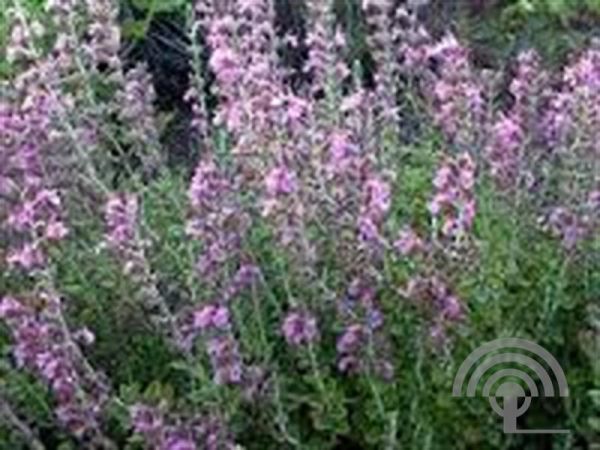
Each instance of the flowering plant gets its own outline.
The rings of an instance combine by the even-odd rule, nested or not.
[[[542,411],[554,421],[568,421],[580,440],[594,441],[586,416],[595,407],[584,395],[593,388],[592,361],[584,355],[598,327],[578,324],[600,293],[597,267],[599,218],[600,51],[592,45],[559,70],[546,69],[533,49],[518,56],[513,73],[485,71],[474,64],[468,48],[452,35],[433,40],[413,13],[384,0],[362,2],[361,11],[375,68],[368,83],[360,61],[348,59],[346,31],[336,19],[331,1],[307,0],[303,32],[288,35],[276,27],[281,14],[272,0],[197,0],[189,18],[189,85],[181,98],[195,160],[183,167],[172,162],[149,65],[128,61],[119,26],[118,5],[111,0],[48,0],[42,22],[15,0],[9,6],[10,38],[5,52],[15,70],[1,87],[0,116],[1,321],[0,436],[15,446],[105,449],[364,448],[468,448],[499,444],[501,436],[483,402],[468,409],[447,400],[456,367],[478,343],[504,335],[529,337],[550,347],[574,373],[569,382],[576,401]],[[289,46],[304,53],[300,68],[286,66],[280,53]],[[424,118],[420,131],[407,138],[411,112]],[[36,387],[37,400],[17,383]]]

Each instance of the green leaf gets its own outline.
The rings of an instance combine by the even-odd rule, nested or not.
[[[595,389],[588,392],[588,394],[590,397],[595,407],[600,408],[600,391],[599,389]]]
[[[600,418],[596,417],[593,417],[588,419],[588,423],[591,429],[595,431],[600,431]]]

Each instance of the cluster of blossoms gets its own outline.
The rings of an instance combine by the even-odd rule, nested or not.
[[[539,139],[540,131],[539,114],[545,100],[547,84],[549,78],[547,73],[543,70],[540,57],[536,51],[531,49],[522,52],[518,55],[514,75],[509,85],[509,91],[513,98],[513,103],[511,107],[511,111],[514,116],[516,121],[520,121],[523,127],[533,134],[534,139]]]
[[[443,343],[446,339],[446,333],[449,326],[454,323],[463,319],[465,315],[465,310],[463,304],[444,281],[436,275],[421,277],[418,276],[411,279],[408,284],[405,295],[411,300],[416,302],[419,307],[424,309],[426,315],[432,319],[432,324],[429,331],[432,339],[436,343]]]
[[[360,236],[363,241],[373,243],[377,243],[381,241],[380,232],[381,226],[391,206],[391,191],[390,184],[381,178],[374,176],[366,180],[363,189],[363,199],[358,220],[358,227]]]
[[[397,126],[398,112],[397,101],[399,77],[401,73],[400,58],[397,49],[403,37],[402,29],[408,15],[404,9],[396,7],[393,1],[388,0],[370,1],[362,1],[366,21],[371,30],[367,36],[373,60],[377,62],[378,68],[374,73],[375,96],[377,101],[376,112],[382,127],[386,128],[389,132],[397,133]],[[394,139],[391,133],[386,137]]]
[[[49,161],[49,154],[55,144],[52,120],[52,116],[58,105],[55,97],[43,87],[42,80],[24,79],[20,98],[8,99],[0,105],[0,138],[3,148],[0,175],[2,196],[1,215],[4,227],[16,248],[10,250],[8,256],[9,263],[27,270],[43,266],[47,249],[53,242],[59,241],[67,235],[68,230],[63,220],[64,212],[59,192],[46,175],[46,168]]]
[[[288,248],[295,245],[303,239],[301,235],[303,227],[303,218],[305,214],[304,203],[298,200],[299,192],[299,188],[297,176],[287,164],[283,163],[271,168],[266,175],[265,182],[265,192],[262,211],[263,217],[268,217],[278,231],[278,237],[283,246]]]
[[[557,203],[548,214],[548,226],[559,237],[567,248],[572,248],[584,237],[594,233],[600,225],[597,203],[600,182],[597,175],[600,156],[597,144],[600,134],[600,50],[593,48],[588,50],[564,70],[562,84],[556,91],[550,94],[550,105],[544,121],[546,134],[550,139],[553,157],[548,163],[548,170],[553,174],[549,177],[558,187]]]
[[[307,312],[295,311],[287,314],[282,325],[282,332],[288,344],[295,346],[307,345],[311,344],[317,340],[318,336],[317,320],[313,315]]]
[[[345,38],[343,32],[336,24],[335,17],[328,3],[315,0],[307,2],[309,13],[310,26],[307,32],[306,41],[308,48],[308,57],[304,69],[311,77],[311,90],[314,97],[323,96],[329,99],[339,88],[339,83],[344,80],[350,75],[350,71],[343,58],[343,54],[345,47]]]
[[[455,158],[448,158],[437,171],[433,182],[435,189],[435,193],[429,205],[429,209],[434,218],[440,220],[440,230],[443,237],[450,238],[460,238],[466,235],[472,227],[476,210],[476,202],[474,193],[475,177],[475,165],[469,154],[465,153]]]
[[[31,194],[32,198],[25,197],[20,204],[16,205],[14,209],[10,214],[7,221],[8,226],[23,237],[23,243],[20,247],[9,252],[7,259],[8,264],[27,270],[43,267],[46,259],[44,248],[49,244],[63,239],[69,231],[61,218],[62,214],[61,201],[59,195],[55,190],[42,189]]]
[[[74,435],[80,438],[93,438],[101,435],[100,420],[105,404],[109,398],[107,386],[102,376],[91,369],[80,348],[80,344],[88,345],[94,342],[94,335],[86,328],[71,334],[64,323],[61,301],[57,296],[41,293],[39,297],[41,308],[12,297],[4,297],[0,302],[0,318],[4,320],[10,329],[15,343],[13,352],[17,365],[33,372],[48,385],[56,401],[55,412],[62,425]]]
[[[185,338],[183,333],[177,325],[177,320],[164,297],[159,290],[157,277],[149,263],[146,253],[147,244],[141,235],[139,223],[140,219],[138,197],[132,194],[118,193],[109,195],[105,208],[105,214],[104,218],[106,229],[104,244],[110,251],[126,275],[137,285],[140,304],[156,328],[166,335],[174,346],[180,347]]]
[[[192,420],[165,414],[160,408],[139,404],[130,409],[131,418],[134,431],[143,437],[153,450],[195,450],[199,449],[214,450],[227,450],[235,448],[233,441],[219,419],[212,417],[201,417]]]
[[[540,221],[560,239],[566,248],[573,248],[597,227],[597,213],[588,207],[598,188],[598,181],[594,173],[599,154],[592,143],[598,140],[598,107],[600,92],[600,52],[594,47],[586,51],[565,68],[559,82],[551,83],[551,77],[542,69],[538,54],[531,50],[521,53],[517,59],[513,76],[503,89],[512,97],[508,108],[497,111],[490,116],[485,111],[495,88],[470,66],[467,50],[458,43],[454,37],[448,36],[435,44],[424,36],[418,45],[403,47],[404,67],[421,79],[425,97],[430,99],[430,113],[440,127],[449,144],[473,156],[481,154],[485,157],[482,162],[500,190],[510,192],[514,207],[526,207],[540,217]],[[445,206],[447,192],[435,186],[440,193],[432,203],[433,211]],[[463,207],[465,221],[470,222],[474,206],[467,194]],[[459,225],[454,214],[445,224],[451,232]],[[442,167],[435,180],[446,179],[450,169]]]
[[[119,57],[119,52],[121,44],[121,35],[117,20],[118,10],[116,3],[112,0],[86,0],[86,10],[89,20],[87,41],[83,45],[84,51],[91,61],[93,66],[97,69],[102,70],[103,66],[113,69],[118,69],[121,65],[121,61]]]
[[[118,113],[126,135],[126,140],[135,147],[130,150],[141,159],[142,165],[147,173],[157,169],[160,165],[159,142],[159,135],[155,120],[154,104],[156,97],[151,77],[146,66],[141,63],[125,72],[122,89],[116,95],[116,99],[119,106]]]
[[[375,374],[387,380],[392,380],[394,373],[393,363],[388,359],[389,344],[383,332],[384,318],[383,313],[377,304],[375,289],[363,280],[354,279],[338,305],[338,315],[344,327],[342,332],[338,337],[336,346],[338,358],[337,367],[341,372],[354,373]]]
[[[533,144],[539,144],[544,133],[540,119],[540,112],[547,101],[547,75],[540,66],[539,57],[536,52],[531,50],[521,53],[518,58],[514,76],[510,82],[508,90],[513,99],[510,110],[498,112],[489,127],[489,134],[485,147],[485,153],[491,176],[500,190],[514,192],[531,189],[536,183],[535,166],[539,163],[545,152],[526,148]]]
[[[191,206],[191,217],[188,223],[187,232],[192,237],[201,240],[203,245],[202,252],[196,266],[198,273],[207,285],[214,287],[219,283],[229,261],[233,261],[240,256],[242,238],[249,227],[249,220],[247,216],[238,204],[233,183],[223,172],[211,158],[200,162],[197,166],[188,191],[188,199]]]
[[[283,340],[292,348],[310,351],[311,363],[320,364],[316,344],[327,346],[327,323],[336,329],[336,363],[338,372],[393,379],[395,370],[378,291],[386,276],[386,251],[394,249],[401,257],[417,256],[428,265],[422,276],[413,276],[403,294],[426,311],[432,340],[444,343],[450,326],[466,317],[466,308],[454,290],[453,266],[446,271],[437,263],[450,255],[448,244],[468,242],[476,212],[476,169],[486,169],[503,192],[543,185],[542,196],[556,186],[559,192],[546,209],[548,227],[571,249],[600,224],[600,186],[587,175],[597,169],[600,122],[600,52],[592,48],[566,69],[561,84],[551,87],[534,52],[521,54],[509,90],[513,104],[487,117],[487,102],[496,97],[469,63],[469,52],[451,35],[434,44],[422,29],[402,30],[401,22],[414,20],[387,0],[363,2],[369,45],[376,62],[371,89],[347,65],[345,34],[337,24],[330,1],[308,0],[306,85],[290,86],[280,63],[272,0],[197,1],[195,29],[205,34],[218,104],[211,124],[204,98],[205,82],[198,71],[185,97],[193,112],[193,125],[204,147],[187,192],[190,211],[186,232],[201,247],[195,269],[203,289],[200,297],[190,283],[191,298],[185,308],[171,313],[147,258],[138,196],[112,193],[96,169],[105,159],[93,153],[105,137],[111,150],[133,149],[146,170],[158,168],[159,137],[153,104],[156,97],[147,68],[141,64],[125,71],[119,58],[120,39],[116,3],[111,0],[54,0],[46,2],[58,35],[50,55],[41,59],[35,41],[43,35],[43,28],[15,11],[7,55],[25,69],[15,79],[13,96],[0,103],[0,218],[11,245],[6,262],[36,276],[49,266],[49,245],[68,236],[62,197],[79,191],[58,185],[54,156],[74,156],[86,181],[92,183],[104,202],[105,244],[133,282],[158,325],[167,325],[167,334],[190,361],[194,358],[193,345],[197,338],[206,350],[215,384],[253,395],[266,378],[263,368],[251,366],[235,318],[240,316],[233,300],[263,278],[252,257],[251,227],[266,227],[287,264],[285,278],[288,301],[278,327]],[[0,302],[0,314],[14,337],[16,363],[36,373],[55,393],[59,421],[76,436],[94,438],[102,434],[100,420],[108,398],[107,384],[89,367],[77,343],[91,343],[94,336],[85,330],[71,334],[65,323],[59,298],[46,294],[41,310],[8,296]],[[452,152],[436,171],[429,210],[433,218],[434,238],[426,240],[410,227],[403,227],[393,242],[387,240],[398,163],[391,149],[398,141],[398,97],[402,62],[419,77],[431,114]],[[177,450],[234,448],[220,418],[187,419],[167,415],[159,409],[140,405],[132,408],[133,427],[152,449]],[[218,154],[211,140],[212,127],[223,127],[233,151]],[[341,297],[330,290],[322,269],[333,261],[336,281],[347,289]],[[116,117],[123,130],[112,136],[108,117]],[[275,363],[268,375],[276,386]],[[75,20],[79,11],[85,15],[84,23]],[[330,321],[323,316],[337,308]],[[310,303],[307,298],[333,300]]]
[[[487,155],[491,174],[500,188],[505,190],[516,187],[520,173],[521,154],[524,138],[524,132],[519,121],[512,115],[499,117],[491,131]]]
[[[207,304],[195,311],[193,315],[193,328],[202,335],[205,342],[207,352],[210,359],[213,370],[213,376],[216,384],[239,384],[242,380],[242,363],[237,342],[232,334],[230,312],[229,307],[224,305],[214,304]]]
[[[191,207],[192,215],[188,225],[188,234],[201,241],[203,248],[196,267],[201,279],[216,300],[211,303],[201,305],[192,312],[191,317],[182,316],[183,346],[189,348],[198,334],[202,337],[213,368],[214,379],[217,384],[237,384],[242,382],[243,373],[241,358],[230,320],[229,304],[232,299],[250,286],[259,275],[259,269],[251,264],[241,264],[232,278],[228,277],[227,270],[233,264],[242,260],[241,243],[248,226],[248,220],[236,201],[231,182],[219,169],[214,161],[208,160],[198,164],[188,191],[188,197]]]
[[[459,151],[468,151],[478,144],[481,135],[480,131],[485,121],[485,106],[484,85],[477,77],[471,66],[467,49],[461,45],[453,35],[449,35],[437,43],[426,45],[419,55],[424,59],[420,61],[411,61],[411,63],[423,67],[434,66],[433,73],[429,73],[424,78],[424,91],[430,94],[431,110],[434,121],[440,127],[448,141],[457,147]]]
[[[131,273],[139,269],[143,259],[142,244],[138,235],[138,200],[136,196],[131,194],[115,194],[107,200],[105,207],[105,215],[106,231],[105,242],[112,252],[117,256],[118,260],[123,262],[123,268],[126,273]]]

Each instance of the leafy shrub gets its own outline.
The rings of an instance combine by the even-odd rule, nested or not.
[[[144,64],[124,65],[116,5],[109,0],[53,0],[41,16],[15,0],[9,11],[10,38],[5,49],[11,64],[0,102],[2,259],[0,431],[5,448],[154,448],[158,449],[539,448],[541,444],[581,449],[598,441],[597,369],[598,334],[600,189],[598,175],[600,124],[600,50],[583,48],[561,71],[548,70],[534,50],[521,53],[511,72],[482,70],[472,64],[470,50],[451,35],[433,40],[412,13],[382,1],[363,4],[361,32],[370,55],[352,50],[329,2],[308,1],[301,35],[276,33],[274,4],[269,1],[198,1],[190,18],[189,49],[191,72],[183,100],[191,113],[190,133],[195,155],[194,167],[175,168],[165,164],[174,149],[166,144],[151,75]],[[562,402],[543,401],[523,419],[529,428],[570,428],[574,433],[541,440],[535,435],[504,436],[485,399],[453,399],[450,394],[455,371],[471,350],[487,340],[508,336],[534,339],[556,356],[567,374],[571,396]],[[283,65],[281,48],[304,48],[292,64]],[[364,66],[371,64],[372,82],[363,83]]]

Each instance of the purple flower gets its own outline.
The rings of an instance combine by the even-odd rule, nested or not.
[[[7,257],[7,263],[12,266],[19,266],[26,270],[31,270],[35,268],[39,268],[45,265],[46,259],[44,254],[38,244],[26,243],[20,248],[11,250]]]
[[[61,424],[74,435],[80,437],[88,433],[93,434],[99,432],[99,421],[104,405],[107,400],[107,389],[99,373],[93,372],[76,343],[74,336],[64,326],[60,301],[51,295],[46,295],[42,302],[45,306],[39,310],[34,310],[15,298],[5,297],[0,302],[0,316],[7,324],[14,342],[13,353],[19,367],[23,367],[38,376],[50,389],[56,402],[56,414]]]
[[[586,234],[586,230],[579,217],[567,208],[561,207],[556,207],[551,212],[548,219],[548,225],[552,233],[561,239],[563,246],[567,249],[573,249],[579,241],[581,241]]]
[[[483,87],[470,66],[467,49],[459,44],[454,35],[448,35],[438,43],[427,47],[426,52],[427,59],[437,61],[438,69],[424,89],[430,93],[433,117],[448,139],[462,148],[466,148],[475,144],[477,134],[481,126],[484,115],[484,98]]]
[[[315,317],[306,312],[290,312],[285,318],[282,327],[282,332],[288,344],[296,346],[308,345],[316,340],[318,336],[317,322]]]
[[[358,324],[352,324],[345,329],[342,335],[338,338],[336,346],[338,353],[346,355],[356,353],[364,343],[366,333],[362,325]]]
[[[214,162],[210,160],[206,161],[201,161],[197,166],[188,191],[188,199],[193,208],[202,211],[212,207],[212,202],[222,197],[229,187],[229,183],[222,175]]]
[[[391,191],[389,183],[377,177],[373,177],[367,181],[364,187],[365,203],[364,208],[369,216],[373,217],[376,221],[382,219],[388,211],[391,205]]]
[[[167,431],[162,444],[161,450],[196,450],[197,446],[192,438],[189,433],[184,430],[175,429]]]
[[[425,244],[421,238],[415,233],[413,229],[409,227],[405,227],[405,228],[401,230],[396,241],[394,241],[393,246],[401,255],[406,256],[414,254],[424,250]]]
[[[272,169],[267,175],[265,179],[265,183],[267,192],[270,196],[288,195],[294,192],[297,188],[296,176],[285,166],[280,166]]]
[[[501,116],[493,126],[487,152],[492,175],[500,187],[505,189],[515,186],[519,173],[521,157],[521,147],[523,144],[524,134],[518,118],[514,116]]]
[[[107,200],[105,208],[105,220],[107,228],[106,239],[108,245],[116,249],[120,249],[135,241],[136,239],[138,208],[138,200],[134,195],[126,194],[114,194]]]
[[[228,328],[230,324],[230,314],[227,307],[216,305],[206,305],[194,313],[194,326],[201,330],[207,330],[211,328],[214,328],[218,330],[223,330]]]
[[[219,82],[228,85],[236,83],[240,78],[242,74],[240,58],[236,52],[230,48],[217,48],[213,53],[209,61],[209,66],[214,72]]]
[[[438,170],[434,179],[435,193],[429,205],[429,210],[434,217],[441,217],[442,221],[440,229],[444,237],[456,237],[461,236],[468,232],[472,227],[476,211],[476,205],[474,192],[475,166],[470,156],[465,153],[454,159],[448,159]]]
[[[426,278],[416,277],[410,280],[406,291],[409,298],[415,301],[417,305],[424,310],[428,317],[434,324],[431,330],[435,333],[436,339],[445,337],[445,330],[452,324],[460,321],[465,318],[465,311],[462,301],[453,293],[448,285],[441,279],[437,276],[431,276]]]
[[[228,335],[222,335],[208,340],[206,345],[208,354],[213,368],[214,380],[216,384],[239,384],[242,380],[242,364],[237,343],[233,337]]]

